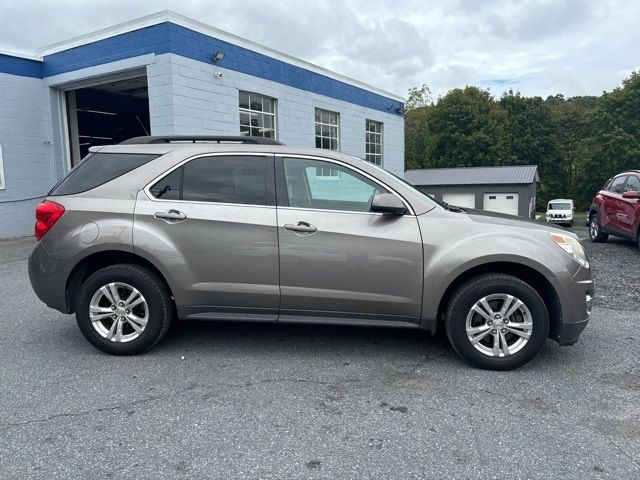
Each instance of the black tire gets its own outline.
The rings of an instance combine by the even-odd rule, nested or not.
[[[168,330],[175,314],[175,307],[169,290],[164,281],[154,272],[147,268],[133,264],[121,264],[107,267],[97,271],[84,282],[79,292],[76,307],[76,318],[79,328],[86,339],[99,350],[114,355],[133,355],[141,353],[151,348],[162,339]],[[130,285],[138,290],[143,296],[146,301],[148,309],[148,320],[146,326],[137,338],[127,342],[115,342],[107,339],[100,335],[93,325],[89,315],[89,308],[92,297],[100,288],[112,282],[121,282]]]
[[[589,237],[592,243],[601,243],[605,242],[608,238],[608,234],[602,232],[598,213],[594,213],[590,216],[589,227]]]
[[[481,369],[494,370],[510,370],[520,367],[532,359],[539,351],[547,338],[549,329],[549,317],[545,303],[535,289],[525,282],[516,277],[505,274],[484,274],[467,281],[456,290],[449,302],[445,317],[445,329],[450,342],[458,354],[470,364]],[[520,350],[513,354],[501,357],[493,357],[479,351],[472,344],[467,335],[466,326],[467,316],[474,304],[484,297],[493,294],[506,294],[514,296],[523,302],[531,313],[532,329],[529,339]]]

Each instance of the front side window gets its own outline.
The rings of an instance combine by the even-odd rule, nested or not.
[[[628,178],[625,188],[625,191],[640,191],[640,179],[634,175],[630,175]]]
[[[384,193],[388,191],[371,180],[348,168],[329,162],[314,160],[290,158],[284,158],[283,162],[286,179],[288,200],[290,207],[362,212],[369,212],[371,198],[378,193]],[[318,169],[325,169],[337,172],[337,180],[330,182],[320,181],[317,175]]]
[[[365,159],[370,162],[378,166],[382,166],[382,131],[383,123],[371,120],[366,120],[366,154]]]
[[[212,156],[197,158],[185,164],[154,184],[150,189],[150,193],[158,199],[258,205],[266,205],[267,165],[265,157],[240,156]]]
[[[624,188],[627,178],[627,176],[622,176],[614,179],[609,186],[608,189],[609,192],[620,194],[623,192]]]
[[[276,139],[276,100],[266,96],[252,92],[240,91],[239,96],[240,134],[244,136],[258,136]]]

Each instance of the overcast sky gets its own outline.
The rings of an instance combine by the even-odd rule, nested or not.
[[[603,0],[496,1],[482,0],[399,0],[309,1],[280,0],[247,1],[184,0],[147,2],[127,0],[113,0],[103,3],[80,0],[30,1],[0,0],[0,49],[28,52],[42,46],[158,11],[168,9],[403,96],[411,86],[427,83],[436,97],[453,88],[474,85],[489,89],[497,96],[510,88],[526,95],[597,95],[618,85],[623,78],[640,66],[640,1]]]

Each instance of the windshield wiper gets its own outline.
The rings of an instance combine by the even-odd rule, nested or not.
[[[447,210],[458,213],[467,213],[467,211],[463,208],[458,206],[452,205],[446,202],[442,201],[442,203]]]

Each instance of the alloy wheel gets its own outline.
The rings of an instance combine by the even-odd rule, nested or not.
[[[596,215],[595,215],[591,218],[590,227],[590,234],[592,239],[595,239],[598,235],[598,231],[599,229]]]
[[[104,338],[113,342],[129,342],[139,337],[147,326],[149,314],[147,302],[141,292],[129,284],[118,282],[113,282],[100,287],[94,294],[90,301],[89,310],[89,316],[95,330]]]
[[[477,301],[468,312],[466,319],[466,329],[467,337],[476,350],[489,357],[504,357],[512,355],[522,350],[529,341],[533,330],[533,323],[531,314],[528,307],[518,298],[505,293],[499,293],[486,296]]]

